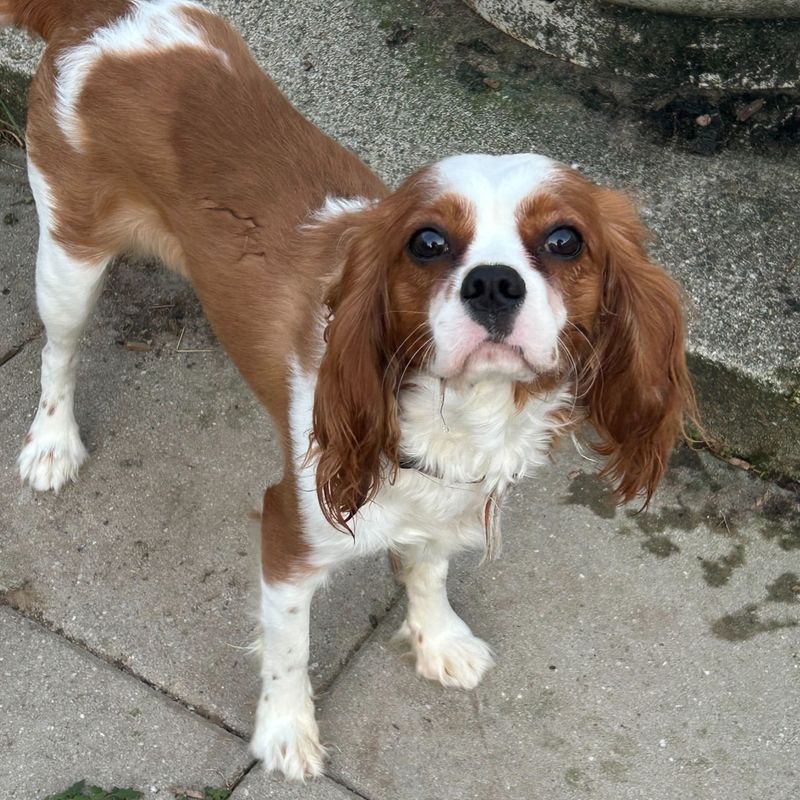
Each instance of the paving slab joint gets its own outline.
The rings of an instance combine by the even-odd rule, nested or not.
[[[235,792],[238,787],[239,787],[258,764],[258,760],[253,759],[242,771],[237,777],[228,784],[226,788],[228,789],[231,795]]]
[[[378,800],[375,798],[362,792],[354,787],[341,777],[329,772],[325,772],[324,775],[331,781],[357,797],[362,798],[362,800]]]
[[[0,606],[6,606],[30,621],[34,622],[49,632],[62,638],[118,671],[126,674],[179,705],[189,713],[202,718],[245,742],[249,741],[249,735],[228,724],[217,715],[195,704],[190,704],[174,693],[137,672],[128,665],[118,659],[113,658],[95,648],[83,639],[67,633],[61,628],[53,625],[40,613],[15,604],[9,596],[11,590],[0,590]]]
[[[27,345],[39,338],[43,334],[43,330],[40,326],[39,329],[21,342],[13,346],[8,350],[4,354],[0,355],[0,368],[11,361],[23,351]]]
[[[334,673],[332,677],[320,686],[315,693],[318,698],[321,695],[326,694],[330,691],[347,668],[352,660],[358,653],[372,638],[376,633],[382,623],[396,607],[402,598],[403,594],[402,588],[398,587],[380,616],[376,615],[374,626],[351,646],[345,655],[338,670]]]

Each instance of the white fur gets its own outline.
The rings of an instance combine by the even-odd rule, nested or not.
[[[203,37],[203,32],[182,13],[185,9],[204,9],[201,5],[190,0],[133,0],[131,10],[124,16],[105,27],[97,29],[82,43],[64,51],[57,60],[58,75],[56,83],[55,113],[58,124],[71,146],[78,150],[82,147],[83,133],[77,106],[89,74],[102,57],[127,56],[184,47],[196,48],[213,54],[220,59],[226,68],[230,68],[230,62],[226,53],[210,45]]]
[[[481,549],[485,544],[483,513],[489,495],[496,491],[501,493],[525,474],[526,470],[544,461],[556,425],[551,415],[569,402],[564,391],[545,396],[532,398],[520,412],[515,405],[509,381],[486,381],[470,387],[451,387],[431,377],[420,376],[399,396],[402,452],[423,466],[424,472],[413,469],[401,470],[393,483],[384,483],[374,501],[362,509],[354,521],[352,538],[333,529],[324,519],[316,499],[314,465],[299,466],[307,450],[312,421],[315,375],[303,373],[295,364],[292,378],[290,417],[294,454],[298,467],[298,492],[304,532],[311,545],[313,566],[323,569],[332,567],[349,558],[388,549],[422,548],[425,553],[445,557],[464,548]]]
[[[290,584],[267,584],[262,580],[261,604],[262,638],[262,692],[258,702],[255,731],[249,746],[253,755],[262,760],[266,770],[280,770],[289,779],[300,780],[321,775],[325,752],[320,743],[310,682],[307,671],[309,648],[309,620],[311,599],[322,578],[318,576]]]
[[[551,369],[558,363],[557,337],[567,318],[563,304],[538,271],[534,270],[517,226],[517,211],[524,200],[543,188],[557,175],[557,163],[541,155],[523,154],[499,156],[469,154],[450,157],[438,163],[433,171],[441,193],[454,193],[468,201],[474,216],[475,233],[458,269],[454,271],[446,287],[435,297],[430,310],[430,322],[436,349],[431,369],[434,374],[448,378],[462,372],[469,358],[475,355],[487,336],[486,330],[472,319],[460,297],[459,290],[466,274],[477,265],[500,264],[514,268],[524,280],[527,294],[505,344],[520,348],[527,364],[498,352],[487,353],[478,366],[483,375],[496,371],[512,379],[527,380],[534,372]]]
[[[408,613],[395,638],[409,643],[416,658],[416,670],[422,677],[438,681],[444,686],[466,689],[474,689],[494,662],[490,648],[485,642],[473,635],[468,626],[454,612],[448,601],[446,587],[448,559],[419,557],[412,549],[403,554],[404,580],[409,600]]]
[[[324,204],[311,215],[312,224],[329,221],[342,214],[358,211],[374,205],[375,201],[360,197],[347,198],[328,196],[325,200]]]
[[[86,263],[74,259],[53,238],[53,205],[51,192],[43,175],[29,157],[28,171],[31,188],[36,203],[40,229],[36,276],[37,301],[39,312],[46,329],[47,341],[42,354],[41,396],[34,420],[18,460],[21,477],[39,491],[58,490],[67,482],[74,479],[87,454],[81,441],[73,410],[78,345],[81,334],[99,294],[107,261]]]

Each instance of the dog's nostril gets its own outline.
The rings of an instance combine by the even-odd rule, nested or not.
[[[518,299],[524,295],[524,285],[521,281],[515,282],[505,279],[501,279],[498,284],[498,289],[501,295],[509,299]]]
[[[486,293],[485,282],[479,278],[473,278],[471,281],[469,275],[463,284],[461,293],[464,300],[470,300],[477,299]]]

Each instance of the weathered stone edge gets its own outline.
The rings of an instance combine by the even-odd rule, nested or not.
[[[589,0],[558,4],[540,0],[524,4],[516,0],[464,0],[468,6],[501,30],[543,52],[585,67],[601,69],[651,84],[663,92],[674,91],[682,87],[705,86],[736,90],[797,88],[798,62],[796,42],[800,25],[799,19],[712,19],[661,13]]]

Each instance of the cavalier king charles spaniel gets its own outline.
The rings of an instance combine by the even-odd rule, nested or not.
[[[591,441],[621,502],[653,494],[694,404],[684,353],[684,326],[678,286],[645,252],[646,232],[629,200],[617,192],[596,186],[569,167],[541,155],[456,155],[418,170],[392,192],[362,162],[300,115],[256,64],[242,39],[228,24],[189,0],[0,0],[0,20],[42,35],[48,44],[29,93],[28,172],[41,224],[36,271],[38,308],[48,336],[42,356],[42,397],[18,461],[21,475],[36,491],[57,490],[74,478],[87,455],[73,413],[78,341],[112,259],[121,252],[153,255],[190,280],[219,339],[274,421],[283,447],[283,479],[267,490],[262,504],[262,684],[251,750],[266,766],[297,780],[321,774],[324,759],[307,670],[310,604],[316,588],[345,560],[388,549],[408,593],[408,610],[400,631],[414,652],[418,674],[451,687],[474,688],[493,663],[491,650],[452,610],[446,592],[448,561],[459,549],[474,548],[493,555],[499,542],[499,511],[505,491],[547,458],[554,441],[587,421],[595,431]]]

